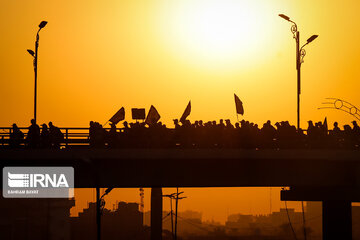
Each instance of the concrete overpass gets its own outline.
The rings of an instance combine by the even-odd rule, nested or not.
[[[323,201],[323,231],[324,239],[351,239],[351,202],[360,201],[360,151],[350,150],[294,150],[250,150],[228,149],[65,149],[61,150],[41,149],[29,149],[7,150],[0,150],[0,163],[2,167],[7,166],[73,166],[75,170],[75,184],[76,188],[91,187],[114,187],[118,188],[153,187],[152,201],[158,205],[161,201],[161,187],[215,187],[286,186],[290,187],[290,191],[283,191],[281,196],[282,200],[307,201],[314,200]],[[153,239],[161,239],[161,208],[153,209],[152,225]]]

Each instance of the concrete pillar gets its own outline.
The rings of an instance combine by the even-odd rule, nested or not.
[[[162,240],[162,213],[163,209],[162,202],[162,188],[152,188],[151,191],[151,240]]]
[[[352,210],[351,201],[333,200],[324,200],[323,203],[323,240],[352,240]]]

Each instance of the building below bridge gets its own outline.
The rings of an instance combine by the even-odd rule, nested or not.
[[[20,198],[22,199],[8,198],[0,197],[0,239],[5,240],[71,240],[70,210],[75,204],[75,199],[58,199],[54,198],[46,199]]]
[[[101,238],[105,240],[118,239],[122,239],[141,240],[150,238],[150,229],[143,226],[143,215],[139,210],[139,204],[133,203],[119,202],[114,210],[104,209],[101,219]],[[91,202],[88,207],[76,217],[71,217],[71,239],[74,240],[82,239],[91,240],[96,240],[96,203]]]

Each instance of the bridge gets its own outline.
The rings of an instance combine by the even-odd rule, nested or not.
[[[360,150],[306,149],[247,149],[221,148],[165,148],[99,149],[89,148],[87,139],[63,142],[63,149],[10,149],[4,148],[0,150],[0,163],[2,167],[9,166],[73,166],[75,171],[75,188],[129,188],[152,187],[152,213],[151,222],[152,240],[161,240],[162,226],[162,192],[161,188],[166,187],[279,187],[290,187],[281,192],[281,200],[294,201],[323,201],[323,239],[352,239],[351,202],[360,202]]]
[[[360,200],[360,152],[348,150],[252,150],[230,149],[69,149],[56,150],[52,149],[34,149],[0,150],[0,166],[73,166],[75,171],[75,187],[107,188],[108,187],[125,188],[151,187],[153,190],[152,203],[162,202],[161,187],[236,187],[263,186],[290,187],[290,190],[282,191],[281,200],[303,201],[323,201],[323,233],[324,239],[351,239],[351,202],[356,202]],[[152,225],[153,239],[161,239],[161,217],[162,207],[153,210]]]

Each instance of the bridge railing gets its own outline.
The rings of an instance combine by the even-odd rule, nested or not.
[[[320,138],[315,142],[310,138],[305,135],[300,134],[296,136],[279,136],[272,139],[268,139],[263,136],[259,136],[256,132],[250,136],[246,134],[240,136],[231,134],[219,135],[210,129],[205,135],[201,135],[205,132],[196,132],[180,131],[176,133],[175,129],[171,129],[167,128],[165,133],[161,130],[155,134],[157,130],[154,133],[151,128],[145,128],[148,129],[137,136],[139,132],[135,129],[127,134],[121,134],[114,137],[110,133],[110,128],[101,128],[109,133],[100,137],[95,134],[90,140],[90,129],[82,127],[63,127],[59,128],[63,134],[63,139],[51,142],[53,146],[68,147],[101,147],[105,146],[114,147],[180,147],[197,147],[202,148],[206,147],[215,148],[219,147],[242,148],[301,148],[322,148],[326,147],[345,148],[360,148],[360,136],[355,142],[351,139],[346,139],[350,136],[345,136],[335,140],[328,135]],[[28,128],[22,127],[19,128],[24,135],[23,139],[10,140],[10,136],[13,130],[11,127],[0,127],[0,148],[15,147],[24,147],[31,144],[27,140]],[[124,133],[125,128],[116,128],[117,133]],[[304,134],[308,131],[303,130]]]
[[[64,135],[64,139],[60,144],[65,146],[72,145],[89,145],[89,128],[69,127],[65,127],[67,128],[59,128]],[[5,146],[9,145],[10,141],[10,135],[12,132],[12,128],[8,127],[0,127],[0,145]],[[28,130],[28,128],[24,127],[19,127],[19,129],[23,132],[24,136],[24,138],[21,142],[22,146],[23,145],[25,144]],[[110,129],[104,128],[108,130]]]

